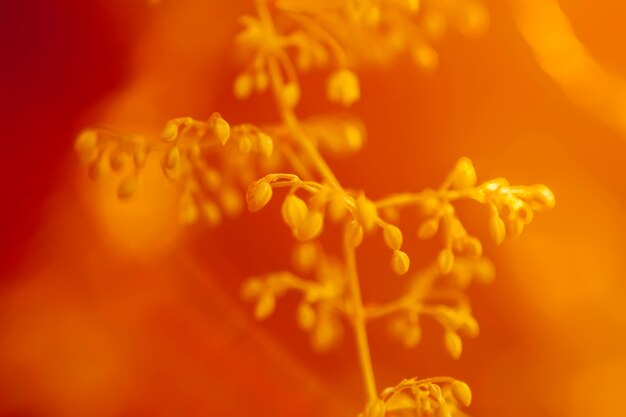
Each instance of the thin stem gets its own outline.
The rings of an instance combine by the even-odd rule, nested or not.
[[[346,235],[344,239],[344,246],[351,300],[353,305],[353,313],[352,318],[360,365],[363,377],[366,392],[369,402],[378,398],[377,391],[367,336],[365,310],[363,304],[360,286],[356,265],[355,249],[349,242]]]
[[[342,190],[341,185],[332,171],[317,149],[311,142],[307,136],[303,131],[297,118],[291,108],[285,104],[283,96],[284,84],[280,69],[280,65],[274,51],[270,51],[267,58],[268,64],[268,68],[276,103],[283,122],[301,147],[308,156],[315,167],[324,180],[332,187],[338,190]],[[265,24],[272,36],[278,36],[275,31],[272,19],[265,0],[257,0],[256,3],[259,15]]]

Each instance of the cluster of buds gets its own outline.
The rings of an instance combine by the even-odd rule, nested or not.
[[[468,385],[464,382],[450,378],[433,378],[420,380],[414,378],[402,380],[397,386],[385,388],[381,393],[380,397],[370,401],[367,405],[364,413],[360,414],[361,417],[381,417],[392,414],[421,417],[449,417],[460,414],[460,408],[470,406],[472,399],[472,394]]]
[[[340,318],[346,311],[346,274],[342,264],[338,260],[326,255],[318,245],[308,242],[297,246],[294,252],[294,265],[306,278],[297,275],[290,272],[278,272],[248,279],[242,286],[242,298],[255,303],[255,317],[259,320],[264,320],[272,314],[275,308],[276,299],[290,291],[299,293],[301,298],[296,311],[296,322],[303,331],[309,332],[311,345],[316,352],[324,352],[337,345],[343,335],[343,325]]]
[[[144,136],[128,134],[122,134],[109,129],[89,129],[80,133],[75,142],[75,149],[84,164],[88,166],[89,177],[94,180],[99,177],[103,170],[108,166],[111,171],[122,176],[117,188],[117,194],[120,199],[130,198],[137,191],[139,175],[144,168],[147,154],[152,150]]]

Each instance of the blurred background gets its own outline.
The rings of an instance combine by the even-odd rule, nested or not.
[[[155,7],[141,0],[32,1],[5,3],[0,18],[0,71],[2,128],[0,230],[0,416],[170,416],[174,415],[351,416],[362,407],[362,387],[351,337],[338,350],[322,356],[312,353],[292,314],[297,299],[288,298],[268,322],[254,323],[250,307],[238,299],[244,277],[289,267],[291,237],[274,201],[261,213],[227,221],[218,229],[179,226],[174,188],[159,174],[158,160],[149,165],[140,191],[130,203],[118,202],[112,175],[90,182],[73,151],[74,136],[85,126],[104,123],[156,136],[166,119],[186,115],[202,119],[217,109],[231,123],[276,121],[268,96],[241,103],[232,98],[231,86],[238,69],[232,39],[238,29],[237,16],[253,10],[249,1],[166,0]],[[486,241],[485,253],[496,263],[496,282],[469,291],[482,332],[478,339],[465,341],[463,357],[455,362],[444,353],[440,328],[426,326],[423,344],[408,352],[390,340],[383,327],[371,330],[372,350],[379,386],[394,385],[404,377],[449,374],[467,381],[475,392],[470,414],[478,416],[620,416],[626,366],[626,173],[626,109],[621,89],[626,75],[626,3],[616,0],[558,2],[581,43],[602,72],[555,70],[555,65],[581,53],[568,37],[555,32],[554,9],[541,8],[550,2],[489,0],[490,29],[481,39],[470,39],[451,32],[439,46],[440,66],[435,73],[420,72],[408,60],[391,68],[362,71],[362,101],[353,109],[368,125],[368,143],[359,155],[330,163],[344,183],[373,197],[437,185],[461,155],[472,158],[481,181],[502,175],[517,184],[546,183],[558,198],[555,210],[538,215],[522,237],[497,248],[488,243],[484,212],[470,208],[464,213],[468,228]],[[374,245],[363,248],[364,291],[366,299],[389,287],[385,262],[372,255],[380,249]],[[305,78],[303,116],[327,107],[320,92],[321,75]],[[415,265],[424,265],[431,253],[420,257],[417,243],[406,245]]]

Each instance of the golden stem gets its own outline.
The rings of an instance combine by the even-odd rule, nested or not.
[[[372,401],[378,398],[377,391],[372,363],[367,336],[365,310],[363,304],[356,264],[355,249],[350,243],[346,235],[344,238],[344,246],[348,278],[348,282],[350,289],[350,295],[353,306],[353,312],[352,316],[358,355],[368,401]]]

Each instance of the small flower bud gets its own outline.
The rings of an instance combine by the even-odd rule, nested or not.
[[[267,293],[262,295],[259,299],[256,305],[254,313],[256,320],[263,320],[269,317],[273,312],[275,308],[275,297],[271,294]]]
[[[452,385],[451,389],[454,397],[457,402],[467,408],[471,403],[472,399],[472,393],[469,386],[465,382],[459,381],[455,381]]]
[[[282,205],[281,211],[284,222],[293,229],[296,229],[302,226],[309,213],[308,207],[304,201],[292,193],[286,197]]]
[[[270,136],[264,133],[260,132],[258,136],[258,143],[259,149],[262,155],[267,158],[271,157],[273,150],[274,146],[273,141]]]
[[[97,133],[92,130],[86,130],[79,135],[76,140],[74,146],[75,150],[85,161],[89,159],[91,155],[96,149],[98,140]]]
[[[289,108],[295,107],[298,103],[300,99],[300,88],[296,83],[290,82],[283,85],[282,97],[282,101],[285,106]]]
[[[388,224],[383,227],[383,237],[386,244],[390,249],[395,251],[400,249],[403,242],[403,238],[401,230],[396,226]]]
[[[317,211],[313,211],[308,214],[300,226],[296,229],[294,229],[294,233],[297,239],[305,241],[313,239],[320,235],[323,229],[323,216],[321,212]]]
[[[222,145],[225,145],[228,140],[230,136],[230,127],[228,123],[221,117],[217,117],[214,122],[213,126],[213,130],[217,138]]]
[[[315,325],[316,315],[315,311],[311,305],[307,302],[303,302],[298,306],[297,313],[297,320],[300,327],[304,330],[309,330]]]
[[[356,200],[356,218],[361,225],[365,232],[371,230],[374,226],[378,217],[376,205],[371,201],[361,194]]]
[[[233,86],[235,97],[240,100],[243,100],[249,97],[252,91],[254,82],[252,76],[245,72],[237,76],[234,82]]]
[[[410,264],[410,259],[405,252],[396,249],[393,253],[391,261],[392,270],[398,275],[405,275],[408,271]]]
[[[263,180],[257,180],[249,186],[246,195],[246,200],[249,211],[256,212],[262,209],[270,200],[272,196],[272,187],[267,181]]]
[[[169,170],[175,170],[178,166],[180,159],[180,152],[178,148],[179,147],[173,146],[168,151],[165,156],[165,167]]]
[[[117,192],[118,198],[123,199],[127,199],[131,197],[135,192],[137,188],[137,175],[131,174],[122,180],[118,185]]]
[[[444,249],[438,254],[437,261],[441,274],[446,275],[451,272],[454,265],[454,255],[451,249],[447,248]]]
[[[328,99],[334,102],[339,103],[347,107],[360,99],[360,91],[359,80],[356,74],[349,70],[344,68],[333,72],[329,78],[327,85],[327,95]]]
[[[352,221],[346,224],[345,233],[345,237],[346,243],[350,245],[353,248],[360,246],[363,238],[363,233],[364,235],[363,229],[360,224],[355,221]]]
[[[433,237],[437,233],[439,225],[439,219],[433,218],[424,222],[420,227],[417,234],[419,239],[425,240]]]
[[[505,229],[505,225],[502,219],[496,214],[491,216],[489,223],[489,232],[491,237],[496,244],[499,245],[502,243],[505,237],[506,233]]]
[[[178,134],[178,125],[172,122],[168,122],[165,127],[161,135],[161,140],[164,142],[169,142],[173,141],[177,138]]]
[[[466,189],[472,187],[476,184],[477,176],[473,165],[470,159],[464,157],[458,160],[456,165],[452,183],[452,187],[458,190]]]
[[[462,341],[460,337],[456,332],[450,330],[446,330],[444,337],[444,342],[446,349],[453,359],[457,359],[461,356],[462,350]]]

